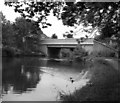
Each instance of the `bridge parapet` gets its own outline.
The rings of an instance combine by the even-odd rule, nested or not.
[[[76,48],[77,44],[78,46],[78,42],[77,39],[72,39],[74,38],[70,39],[44,39],[40,41],[40,45],[41,51],[42,52],[46,55],[50,57],[51,56],[55,55],[55,53],[58,57],[60,50],[60,49],[65,48],[73,49]],[[80,43],[87,52],[88,50],[89,55],[93,50],[93,46],[94,42],[93,44],[93,39],[88,39],[84,41],[85,42]]]
[[[71,38],[73,39],[44,39],[40,41],[40,44],[47,44],[45,45],[54,44],[52,45],[57,44],[61,44],[59,45],[64,44],[68,45],[66,44],[72,45],[70,44],[77,45],[78,44],[77,39],[73,38],[75,39]],[[91,39],[88,39],[81,43],[82,44],[93,44],[93,39],[89,38]]]

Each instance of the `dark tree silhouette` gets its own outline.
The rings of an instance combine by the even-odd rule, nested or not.
[[[13,85],[13,91],[14,93],[18,93],[20,94],[24,92],[28,91],[28,89],[32,91],[33,88],[36,88],[36,86],[41,79],[39,75],[40,73],[40,72],[37,68],[33,67],[34,64],[37,65],[39,64],[39,61],[35,59],[22,59],[22,60],[19,58],[15,58],[17,59],[13,58],[12,59],[10,58],[3,58],[3,62],[2,67],[3,65],[2,72],[2,85],[3,93],[7,93],[9,90],[11,85],[12,87]],[[29,77],[28,75],[29,73]]]
[[[119,31],[120,25],[120,2],[96,2],[99,0],[89,0],[93,2],[84,2],[86,0],[82,0],[82,2],[37,2],[32,2],[26,3],[24,4],[28,6],[24,8],[22,8],[23,4],[19,3],[14,3],[14,4],[6,2],[5,4],[10,6],[14,6],[15,8],[15,12],[19,12],[21,15],[27,19],[30,19],[36,16],[36,14],[39,14],[38,20],[35,22],[38,24],[40,23],[44,26],[42,27],[47,27],[47,25],[51,26],[49,23],[45,22],[42,21],[47,19],[46,18],[50,13],[51,10],[53,10],[53,14],[59,19],[62,19],[64,25],[73,26],[76,24],[78,25],[81,23],[85,26],[89,26],[90,24],[93,28],[97,28],[100,29],[101,33],[102,34],[104,38],[113,36],[113,34],[116,38],[116,41],[119,42],[120,42],[120,35]],[[108,30],[107,29],[109,29],[110,30],[110,34],[108,34]],[[92,1],[96,1],[94,2]],[[106,29],[104,28],[108,28]]]
[[[110,23],[114,25],[110,25],[114,28],[115,35],[118,31],[119,24],[120,18],[119,20],[120,13],[119,15],[120,2],[76,2],[78,3],[72,2],[32,2],[26,3],[28,2],[20,3],[16,2],[18,3],[5,2],[6,5],[13,6],[15,7],[15,12],[19,12],[21,15],[27,19],[30,19],[36,16],[37,13],[39,13],[39,17],[38,18],[37,23],[42,23],[43,25],[43,27],[48,25],[51,26],[49,23],[46,23],[41,20],[46,20],[46,18],[50,13],[51,10],[53,10],[53,14],[59,19],[62,19],[64,25],[74,26],[74,24],[84,23],[85,26],[87,26],[91,24],[94,28],[95,26],[103,28]],[[23,5],[27,5],[27,7],[24,7],[23,9]],[[91,0],[94,1],[98,1],[96,0]]]
[[[51,38],[53,39],[57,39],[58,38],[56,34],[53,34]]]
[[[5,19],[5,17],[1,11],[0,13],[1,17],[2,31],[2,38],[3,52],[4,50],[3,55],[6,56],[7,56],[7,53],[10,57],[10,55],[14,55],[16,51],[16,50],[20,50],[25,53],[25,51],[27,55],[27,53],[36,52],[36,53],[40,52],[38,48],[39,44],[39,42],[40,38],[43,33],[41,29],[37,26],[36,27],[36,23],[32,20],[30,22],[26,20],[26,19],[22,17],[16,18],[15,22],[11,23],[11,22]]]
[[[73,31],[71,29],[70,33],[68,32],[67,31],[64,35],[63,33],[63,37],[69,38],[73,38]]]
[[[73,38],[73,34],[70,34],[70,32],[67,36],[67,38]]]

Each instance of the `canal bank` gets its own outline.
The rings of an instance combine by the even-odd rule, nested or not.
[[[54,101],[58,100],[59,102],[59,91],[64,91],[68,93],[70,92],[68,91],[74,91],[76,86],[78,88],[83,86],[87,84],[88,79],[84,79],[84,78],[80,81],[76,82],[75,85],[72,84],[70,80],[70,76],[71,77],[75,78],[82,72],[81,76],[86,75],[87,70],[82,63],[75,62],[73,63],[66,61],[67,62],[61,61],[56,60],[58,61],[47,59],[49,58],[33,57],[25,57],[13,58],[3,57],[2,64],[3,66],[2,71],[2,95],[3,101]]]
[[[104,58],[94,58],[93,61],[93,63],[88,70],[91,74],[91,76],[90,80],[87,84],[87,85],[78,90],[77,90],[72,94],[66,95],[62,95],[61,99],[63,100],[63,103],[66,102],[64,103],[69,103],[69,101],[82,101],[80,102],[85,101],[106,101],[110,102],[113,101],[113,102],[117,101],[117,102],[119,101],[120,93],[120,72],[116,66],[118,66],[120,64],[119,60],[107,58],[108,59]]]
[[[87,60],[87,65],[81,62],[70,62],[62,60],[63,59],[57,60],[51,60],[47,58],[27,57],[23,57],[25,58],[3,58],[2,78],[3,80],[2,89],[3,95],[2,93],[3,101],[54,101],[58,100],[56,101],[64,100],[60,102],[66,102],[67,100],[74,101],[115,101],[119,100],[119,98],[120,94],[118,90],[120,89],[120,76],[119,78],[120,73],[118,70],[113,68],[110,64],[112,64],[113,63],[108,63],[109,60],[105,60],[98,58],[90,59],[91,61]],[[74,81],[73,83],[70,79],[71,77]]]

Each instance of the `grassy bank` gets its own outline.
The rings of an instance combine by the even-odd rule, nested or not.
[[[120,90],[120,71],[117,70],[113,68],[114,67],[109,64],[109,63],[104,60],[100,59],[99,60],[95,59],[95,61],[94,61],[92,66],[88,69],[89,71],[92,75],[92,76],[88,84],[81,89],[80,90],[76,90],[73,94],[67,95],[62,95],[61,97],[62,103],[67,103],[77,101],[81,102],[86,101],[119,101],[120,93],[119,88]]]

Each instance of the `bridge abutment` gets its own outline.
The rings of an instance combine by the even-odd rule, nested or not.
[[[40,51],[46,56],[48,56],[48,50],[47,45],[41,45],[40,47]]]

